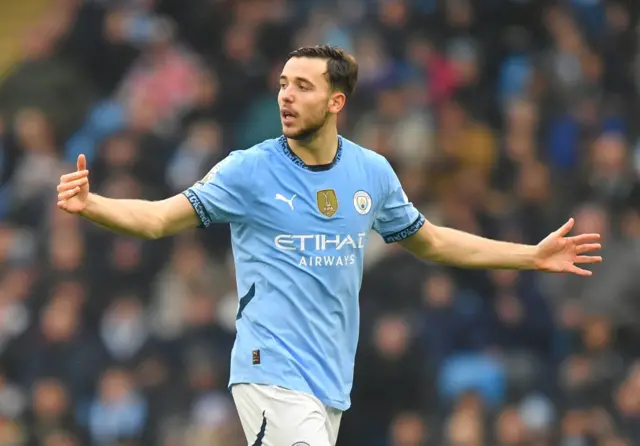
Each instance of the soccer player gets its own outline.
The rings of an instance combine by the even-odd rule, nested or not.
[[[429,223],[407,198],[387,159],[338,135],[337,118],[356,85],[358,68],[353,57],[332,46],[304,47],[291,53],[281,74],[278,98],[283,135],[245,150],[234,151],[192,187],[181,194],[161,201],[110,199],[90,193],[85,157],[78,157],[77,171],[63,176],[58,187],[58,207],[117,232],[155,240],[194,227],[206,228],[215,223],[230,223],[238,289],[237,335],[231,358],[230,387],[248,443],[255,446],[335,446],[342,413],[349,408],[359,324],[358,298],[363,270],[363,255],[369,233],[373,228],[388,243],[397,242],[421,259],[467,268],[536,270],[591,275],[577,265],[601,262],[601,257],[589,255],[600,248],[598,234],[568,236],[574,222],[573,218],[534,247],[491,240]]]

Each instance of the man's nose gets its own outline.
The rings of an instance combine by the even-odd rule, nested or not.
[[[294,102],[295,97],[293,93],[291,88],[288,87],[282,91],[281,97],[284,103],[290,103]]]

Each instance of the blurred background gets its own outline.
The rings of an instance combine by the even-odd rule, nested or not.
[[[93,191],[112,197],[158,199],[182,192],[228,153],[281,134],[276,99],[279,72],[289,51],[303,45],[334,43],[354,53],[360,62],[360,85],[341,120],[341,134],[390,158],[410,198],[432,222],[499,239],[536,243],[572,215],[577,218],[576,230],[603,233],[605,262],[591,279],[509,272],[460,271],[422,263],[371,235],[361,299],[362,324],[352,408],[343,419],[340,446],[631,446],[640,444],[640,164],[638,16],[640,2],[630,0],[2,0],[0,12],[0,446],[245,445],[226,385],[237,303],[227,226],[151,242],[113,235],[55,209],[55,188],[60,174],[73,170],[78,153],[88,155]]]

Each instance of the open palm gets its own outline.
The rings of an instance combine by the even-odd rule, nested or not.
[[[593,264],[602,262],[602,257],[588,254],[601,248],[599,234],[584,234],[568,237],[567,235],[573,227],[575,222],[572,218],[560,228],[548,236],[537,245],[536,254],[536,262],[538,269],[549,272],[566,273],[576,274],[582,276],[589,276],[593,273],[576,265],[582,264]]]

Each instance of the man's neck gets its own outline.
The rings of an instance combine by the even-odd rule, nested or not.
[[[324,165],[331,164],[335,158],[338,147],[338,137],[337,128],[333,127],[322,129],[309,140],[298,140],[288,139],[289,146],[294,153],[308,166],[319,165]]]

